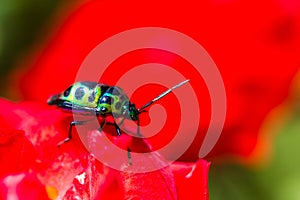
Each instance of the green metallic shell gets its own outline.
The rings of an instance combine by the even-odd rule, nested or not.
[[[78,106],[92,108],[96,108],[98,104],[99,99],[101,96],[109,86],[108,86],[104,84],[99,84],[92,82],[76,82],[66,90],[60,95],[59,99],[70,102],[71,103]]]
[[[51,105],[56,105],[63,108],[68,109],[75,109],[81,111],[92,111],[103,116],[113,115],[115,117],[129,117],[129,107],[130,103],[128,97],[120,87],[114,86],[110,87],[110,86],[104,84],[100,84],[93,82],[76,82],[71,86],[63,92],[57,95],[53,95],[47,102]]]

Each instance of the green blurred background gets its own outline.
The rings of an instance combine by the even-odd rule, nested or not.
[[[211,199],[214,200],[222,200],[220,199],[233,200],[237,199],[246,200],[258,199],[261,200],[300,200],[300,158],[299,160],[300,147],[299,143],[300,139],[300,116],[299,105],[298,107],[287,122],[276,132],[276,136],[273,142],[273,154],[268,164],[258,169],[250,169],[242,166],[230,164],[216,165],[212,163],[209,182]]]
[[[65,4],[66,0],[0,0],[0,78],[1,82],[0,89],[0,95],[5,97],[5,88],[9,80],[8,74],[22,57],[37,44],[42,41],[48,29],[49,22],[54,19],[54,18],[61,6]]]
[[[220,164],[212,163],[209,175],[209,181],[210,195],[212,200],[248,200],[252,199],[271,200],[295,200],[300,199],[300,161],[299,157],[300,151],[300,106],[297,105],[290,117],[284,124],[275,134],[273,154],[268,165],[255,169],[237,164]],[[69,2],[60,0],[0,0],[0,81],[1,79],[0,92],[1,96],[7,97],[5,90],[10,77],[9,75],[16,65],[20,66],[20,59],[31,52],[39,43],[43,41],[49,27],[46,26],[51,24],[62,6]],[[77,1],[72,1],[73,4]]]

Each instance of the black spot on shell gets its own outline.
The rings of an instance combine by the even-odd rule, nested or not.
[[[85,94],[83,87],[80,87],[76,89],[75,93],[75,97],[77,100],[81,100]]]
[[[113,87],[111,87],[107,89],[106,92],[106,93],[111,94],[112,94],[113,90]]]
[[[107,93],[118,96],[121,94],[121,89],[118,87],[115,86],[108,88],[106,92]]]
[[[109,88],[109,86],[104,84],[102,84],[100,88],[101,88],[101,95],[103,95]]]
[[[119,110],[121,107],[121,103],[119,101],[118,104],[117,102],[115,106],[116,110]]]
[[[92,103],[93,101],[94,103],[95,97],[95,93],[94,92],[88,97],[88,101]]]
[[[111,103],[111,99],[112,101],[111,97],[107,96],[102,96],[100,99],[100,103],[112,104]]]
[[[121,102],[129,99],[128,98],[126,95],[125,95],[120,95],[120,100]]]
[[[101,97],[99,101],[100,104],[105,103],[106,97]]]
[[[69,88],[64,91],[64,94],[63,92],[64,97],[68,97],[73,86],[70,86]]]
[[[113,94],[114,95],[118,95],[116,96],[120,95],[120,91],[118,87],[113,87],[112,95]]]

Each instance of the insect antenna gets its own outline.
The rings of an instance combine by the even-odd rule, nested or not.
[[[162,93],[149,102],[145,104],[145,105],[138,109],[139,114],[143,112],[145,112],[145,110],[144,109],[148,107],[152,104],[165,96],[171,92],[175,89],[179,87],[180,87],[190,81],[188,80],[190,79],[186,80],[176,85]]]

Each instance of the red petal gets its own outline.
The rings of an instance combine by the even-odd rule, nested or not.
[[[1,199],[6,200],[14,199],[23,200],[47,200],[49,199],[46,192],[45,186],[43,186],[39,180],[36,176],[36,175],[26,173],[22,173],[20,174],[7,176],[1,180],[0,185],[0,195]]]
[[[99,195],[103,197],[107,194],[117,190],[118,198],[123,197],[123,199],[177,199],[177,194],[173,174],[169,167],[161,168],[161,163],[165,161],[154,153],[151,157],[149,155],[139,156],[133,154],[134,152],[139,153],[149,152],[151,148],[147,144],[144,140],[130,137],[132,136],[124,134],[115,137],[108,134],[100,134],[97,130],[90,133],[89,139],[95,144],[91,144],[90,148],[93,154],[100,157],[102,161],[113,167],[119,166],[119,171],[110,169],[109,171],[113,171],[106,176],[106,179],[110,180],[103,185]],[[107,135],[112,140],[110,141],[113,145],[117,145],[124,150],[131,149],[131,160],[127,157],[127,153],[123,154],[114,149],[110,149],[110,146],[103,140]],[[136,169],[143,169],[148,164],[156,167],[156,170],[149,172],[145,172],[137,173]]]
[[[4,118],[0,114],[0,161],[1,165],[0,172],[0,177],[10,174],[19,172],[28,171],[34,162],[36,157],[36,152],[33,147],[32,143],[24,136],[24,131],[15,129],[7,124]]]
[[[106,167],[99,163],[93,156],[88,156],[88,166],[79,174],[74,177],[73,183],[69,190],[68,190],[64,196],[64,199],[68,200],[75,199],[114,199],[119,200],[117,199],[123,200],[124,198],[122,185],[116,176],[117,172]]]
[[[15,172],[31,170],[38,174],[43,184],[51,186],[57,189],[61,195],[69,188],[75,175],[77,175],[87,165],[85,157],[88,156],[88,153],[78,137],[74,129],[74,140],[68,144],[63,145],[60,149],[57,146],[58,142],[67,137],[70,119],[60,111],[56,109],[50,108],[45,104],[43,105],[38,103],[26,102],[15,104],[0,99],[0,105],[5,107],[0,111],[4,114],[5,119],[16,127],[25,130],[25,136],[23,130],[21,136],[16,137],[10,145],[2,146],[0,147],[1,153],[0,158],[3,163],[3,167],[0,168],[0,174],[6,175]],[[7,132],[8,135],[13,136],[12,132]]]
[[[57,142],[67,135],[69,117],[54,109],[48,109],[46,106],[32,102],[15,104],[0,100],[0,104],[6,105],[7,116],[15,116],[16,121],[11,123],[27,131],[18,131],[12,126],[6,123],[6,116],[0,117],[1,133],[0,141],[2,145],[0,151],[3,165],[0,171],[5,177],[1,187],[0,193],[4,198],[10,195],[17,195],[27,197],[31,199],[47,199],[44,187],[35,176],[24,174],[16,176],[6,176],[9,174],[17,172],[21,170],[28,171],[29,169],[37,174],[42,183],[48,186],[53,187],[59,191],[58,198],[72,199],[76,198],[107,199],[177,199],[177,192],[182,193],[186,188],[182,187],[182,183],[187,180],[181,177],[192,167],[177,165],[172,167],[176,179],[174,181],[174,176],[170,167],[159,169],[164,160],[158,156],[154,156],[149,161],[149,157],[132,157],[132,165],[128,165],[128,156],[121,159],[119,155],[109,151],[111,159],[120,160],[125,160],[126,164],[122,169],[126,171],[118,171],[102,165],[86,151],[80,140],[76,136],[76,130],[74,133],[74,139],[68,143],[63,145],[60,149],[56,147]],[[99,131],[95,130],[87,134],[89,142],[95,145],[100,145],[101,151],[106,151],[102,143],[103,137],[109,137],[114,144],[124,149],[130,148],[135,153],[150,152],[151,148],[146,141],[123,134],[119,137],[112,136],[112,134],[106,133],[99,134]],[[201,186],[203,194],[197,193],[201,199],[207,190],[202,183],[206,182],[207,176],[199,173],[198,163],[191,180],[196,177]],[[152,165],[158,166],[158,170],[144,173],[136,173],[135,168],[143,165],[150,161]],[[17,188],[16,193],[11,193],[12,188]],[[22,155],[18,160],[15,154]],[[34,145],[27,139],[27,137],[32,141]],[[9,182],[6,180],[15,180]]]
[[[171,168],[173,172],[175,178],[178,195],[178,199],[203,200],[208,200],[209,198],[208,185],[208,172],[210,163],[206,161],[202,160],[199,160],[195,163],[176,163],[172,164]]]
[[[160,199],[173,200],[177,199],[177,191],[176,191],[174,178],[172,172],[168,166],[164,168],[153,172],[141,173],[135,173],[125,172],[121,173],[123,183],[125,190],[125,199]]]

